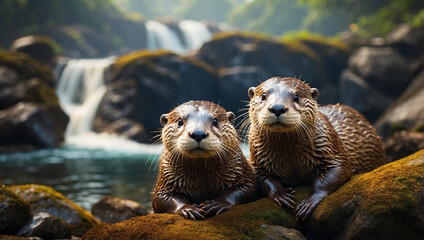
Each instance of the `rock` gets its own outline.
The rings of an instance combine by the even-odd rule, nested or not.
[[[414,132],[402,131],[400,132],[396,132],[385,141],[384,146],[386,157],[386,161],[389,162],[405,157],[424,148],[424,132]]]
[[[19,80],[23,80],[35,78],[39,78],[49,86],[54,88],[55,83],[51,69],[47,66],[41,63],[29,56],[29,55],[17,52],[6,52],[0,51],[0,66],[3,66],[16,72],[17,78]],[[2,76],[0,84],[3,89],[4,80],[8,82],[6,83],[11,83],[11,80],[4,79],[6,76]]]
[[[308,225],[308,232],[313,236],[319,237],[319,239],[422,239],[424,228],[423,175],[424,167],[423,150],[405,158],[382,166],[370,172],[352,177],[352,179],[322,201],[315,210]]]
[[[264,229],[265,235],[265,239],[270,240],[307,240],[303,234],[299,231],[294,229],[289,229],[281,226],[269,225],[265,225],[265,224],[260,227]]]
[[[340,99],[340,103],[348,105],[352,107],[364,115],[370,122],[374,122],[381,114],[385,110],[393,103],[393,100],[381,93],[376,90],[361,78],[348,70],[344,70],[341,75],[340,85],[339,89]]]
[[[33,215],[21,228],[17,234],[19,236],[37,236],[42,238],[46,240],[51,239],[69,239],[72,237],[70,227],[62,220],[47,213],[43,212],[40,212]]]
[[[367,173],[356,175],[349,181],[322,201],[318,206],[307,223],[297,225],[294,219],[294,211],[279,207],[269,199],[262,199],[249,203],[236,206],[224,213],[202,221],[185,220],[182,216],[171,214],[151,214],[144,216],[136,217],[120,223],[97,226],[86,233],[81,239],[132,239],[136,238],[157,239],[264,239],[266,235],[262,225],[277,225],[292,229],[302,229],[307,237],[311,239],[421,239],[424,228],[423,175],[424,167],[423,150],[406,158],[387,164]],[[308,196],[310,187],[296,187],[296,199],[297,203]]]
[[[117,198],[114,198],[109,196],[105,196],[92,206],[92,214],[103,222],[106,223],[115,223],[124,221],[129,219],[133,217],[142,216],[147,214],[147,212],[142,205],[134,201]]]
[[[57,106],[46,104],[27,103],[21,102],[9,108],[0,111],[0,145],[31,145],[39,148],[58,147],[64,140],[64,134],[69,117]]]
[[[30,205],[23,199],[19,196],[15,194],[6,187],[0,184],[0,235],[5,234],[5,235],[10,234],[16,234],[20,227],[24,222],[30,215]]]
[[[71,229],[72,235],[81,236],[91,228],[100,224],[101,223],[88,212],[68,199],[58,192],[54,191],[52,188],[45,186],[32,184],[34,185],[22,185],[10,186],[10,190],[24,199],[30,204],[32,214],[35,215],[38,213],[43,212],[47,213],[62,220],[68,224]]]
[[[108,126],[103,129],[102,131],[110,134],[116,134],[119,136],[139,142],[148,142],[149,140],[149,136],[144,127],[142,124],[133,120],[125,118],[122,118],[117,120]]]
[[[129,52],[131,50],[135,50],[147,48],[147,31],[145,26],[143,22],[136,21],[128,19],[124,17],[118,16],[111,16],[107,19],[109,24],[112,32],[118,36],[121,40],[123,45],[127,48],[125,52]]]
[[[414,27],[408,24],[401,24],[391,32],[389,34],[387,38],[386,37],[386,42],[391,46],[399,53],[407,59],[413,61],[422,56],[424,52],[424,44],[423,46],[424,38],[424,30],[421,26],[421,28]]]
[[[345,44],[338,41],[332,41],[315,37],[308,38],[300,38],[299,40],[304,44],[313,50],[320,58],[323,64],[329,82],[335,86],[338,86],[341,73],[347,67],[348,61],[350,55],[350,51],[349,46]]]
[[[48,37],[35,35],[28,35],[30,36],[25,36],[18,39],[14,41],[11,45],[10,50],[16,52],[20,52],[25,53],[43,63],[51,66],[53,64],[55,56],[54,45],[56,44],[54,40]]]
[[[412,79],[411,73],[408,65],[402,57],[391,48],[381,48],[363,47],[359,49],[350,57],[348,65],[350,70],[355,74],[360,77],[372,87],[375,89],[379,89],[379,91],[393,99],[397,98],[405,89],[411,81]]]
[[[145,51],[140,51],[119,57],[116,61],[114,74],[111,81],[107,85],[107,90],[100,104],[95,118],[94,127],[96,131],[102,132],[113,123],[118,120],[124,118],[130,119],[143,125],[146,132],[150,134],[156,131],[160,128],[159,118],[164,113],[178,105],[178,103],[190,100],[200,99],[218,102],[219,98],[219,94],[217,78],[214,69],[210,66],[198,60],[188,57],[182,57],[166,51],[159,51],[155,52]],[[154,136],[150,135],[149,138]]]
[[[0,240],[45,240],[39,237],[34,236],[30,237],[22,237],[16,236],[4,235],[0,235]]]
[[[423,108],[424,110],[424,71],[419,74],[410,85],[398,99],[395,103],[390,106],[379,118],[374,125],[379,135],[384,139],[392,135],[394,132],[403,130],[418,131],[423,129],[424,119]]]

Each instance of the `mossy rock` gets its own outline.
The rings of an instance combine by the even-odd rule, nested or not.
[[[0,184],[0,234],[16,234],[20,227],[24,222],[30,215],[30,206],[24,199],[19,196],[15,194],[6,187]]]
[[[151,214],[146,216],[138,217],[119,223],[110,225],[101,225],[92,229],[84,235],[82,239],[245,239],[266,239],[262,224],[277,225],[302,230],[307,237],[314,239],[420,239],[424,225],[423,202],[423,173],[424,169],[423,150],[408,157],[383,166],[371,172],[355,176],[338,190],[324,199],[315,211],[307,223],[295,223],[293,210],[284,209],[279,207],[269,199],[261,199],[251,203],[236,206],[222,214],[203,221],[197,221],[187,220],[178,215],[168,214]],[[310,187],[297,187],[296,192],[297,204],[308,195]]]
[[[71,227],[72,235],[81,236],[91,228],[100,224],[100,221],[93,217],[93,215],[63,196],[62,194],[47,186],[31,184],[32,185],[19,185],[7,187],[13,192],[21,197],[29,203],[31,207],[31,213],[33,214],[41,212],[45,212],[51,215],[61,219],[67,223]]]
[[[309,227],[311,233],[324,239],[422,239],[424,231],[423,173],[424,171],[423,150],[400,160],[382,166],[368,173],[357,175],[331,195],[324,199],[314,212]]]
[[[55,83],[52,71],[48,66],[43,64],[26,54],[17,52],[8,52],[0,51],[0,66],[5,66],[16,71],[18,73],[23,76],[24,79],[38,78],[42,80],[51,87],[54,87]]]

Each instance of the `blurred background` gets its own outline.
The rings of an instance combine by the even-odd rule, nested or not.
[[[352,106],[366,116],[375,127],[385,143],[388,162],[394,160],[423,148],[424,96],[424,2],[420,0],[138,0],[0,0],[0,183],[11,185],[33,183],[50,185],[87,210],[105,194],[135,200],[148,206],[157,171],[157,160],[161,150],[159,134],[160,130],[159,117],[185,101],[199,99],[214,101],[239,116],[247,111],[247,89],[273,76],[297,77],[320,90],[319,104],[343,103]],[[236,125],[239,129],[244,117],[238,117]],[[240,137],[245,140],[245,134],[240,130]],[[247,145],[242,147],[248,155]]]

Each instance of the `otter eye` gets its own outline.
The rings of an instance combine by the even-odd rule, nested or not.
[[[263,93],[261,97],[261,99],[262,101],[266,100],[267,97],[265,93]]]
[[[178,125],[179,127],[183,126],[184,122],[183,124],[183,120],[184,119],[180,118],[178,120]]]
[[[217,118],[214,118],[213,121],[213,126],[218,127],[218,122]]]
[[[299,97],[296,93],[296,95],[294,95],[293,100],[294,102],[298,103],[299,101]]]

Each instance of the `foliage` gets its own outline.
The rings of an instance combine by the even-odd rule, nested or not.
[[[268,34],[276,35],[280,35],[287,31],[292,31],[301,27],[301,21],[306,15],[308,11],[307,7],[300,6],[296,4],[296,1],[290,0],[254,0],[256,1],[248,2],[238,8],[233,9],[228,15],[228,22],[233,26],[250,31],[257,31]]]
[[[180,8],[176,9],[176,16],[180,19],[205,20],[211,20],[219,22],[224,22],[226,18],[227,13],[232,9],[233,5],[229,0],[183,0]]]

